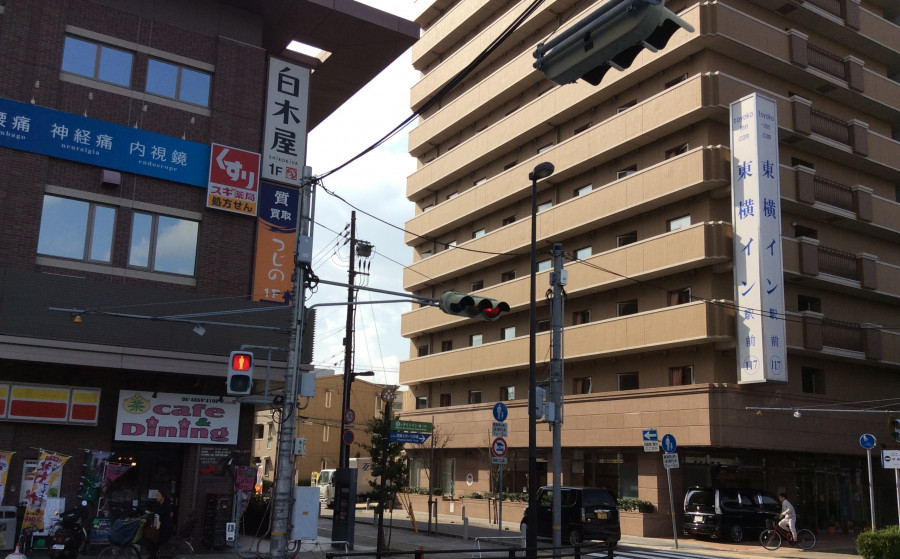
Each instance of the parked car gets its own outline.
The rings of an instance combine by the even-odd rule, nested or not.
[[[561,487],[561,519],[562,541],[569,545],[580,545],[586,540],[605,542],[610,554],[621,538],[621,534],[618,505],[615,495],[607,489],[592,487]],[[540,487],[537,498],[537,538],[552,538],[552,515],[553,487]],[[529,509],[527,507],[521,523],[523,536],[528,528]]]
[[[777,518],[782,508],[778,500],[773,494],[761,490],[744,488],[706,488],[694,487],[687,490],[684,501],[684,519],[683,530],[685,534],[727,539],[736,543],[740,542],[749,534],[757,534],[766,528],[766,520]]]

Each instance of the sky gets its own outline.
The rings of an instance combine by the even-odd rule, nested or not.
[[[407,51],[308,135],[307,162],[316,176],[330,171],[376,142],[410,115],[409,93],[418,76],[411,64],[411,53]],[[406,179],[415,169],[415,161],[407,152],[407,137],[414,123],[377,149],[326,178],[323,185],[357,207],[401,228],[414,214],[414,205],[405,199]],[[409,303],[356,305],[354,372],[375,371],[375,376],[366,380],[381,384],[398,384],[399,362],[409,358],[409,342],[400,336],[400,315],[412,307]],[[352,208],[318,188],[315,206],[315,215],[313,272],[321,279],[347,284],[349,248],[344,242],[344,228],[350,224]],[[403,267],[411,263],[413,250],[405,245],[402,231],[358,212],[356,218],[356,237],[374,245],[367,283],[356,282],[383,290],[403,292],[402,281]],[[331,368],[341,373],[344,367],[344,343],[347,306],[317,307],[314,364],[321,368]],[[411,20],[423,10],[428,0],[361,0],[362,3]],[[313,295],[308,294],[307,306],[347,301],[347,288],[320,285]],[[364,302],[398,298],[360,290],[357,301]]]

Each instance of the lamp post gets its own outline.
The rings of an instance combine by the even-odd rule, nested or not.
[[[529,343],[529,388],[528,397],[529,439],[528,498],[529,508],[526,535],[526,556],[530,558],[536,557],[537,538],[536,534],[537,520],[537,485],[536,410],[536,384],[537,380],[536,367],[536,281],[537,265],[536,254],[537,230],[536,226],[537,204],[537,181],[549,177],[554,171],[554,166],[548,162],[542,162],[537,165],[529,175],[532,185],[531,234],[530,265],[530,296],[529,319],[530,326]]]

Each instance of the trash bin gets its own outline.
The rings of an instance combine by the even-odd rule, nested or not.
[[[15,549],[16,539],[16,506],[0,507],[0,551],[11,550]]]

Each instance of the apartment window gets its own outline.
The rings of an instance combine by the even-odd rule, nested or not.
[[[479,390],[470,390],[468,393],[468,404],[477,404],[481,403],[482,399],[482,392]]]
[[[517,220],[516,219],[514,215],[513,216],[509,216],[503,219],[502,222],[502,226],[505,226],[513,223]]]
[[[510,401],[515,399],[515,386],[506,386],[500,388],[499,399],[501,401]]]
[[[458,245],[457,244],[456,240],[452,240],[445,243],[445,250],[447,249],[454,248]]]
[[[630,372],[626,373],[622,373],[618,374],[618,390],[634,390],[639,388],[639,378],[637,372]]]
[[[130,79],[133,57],[131,53],[74,37],[65,37],[62,67],[62,71],[126,87],[130,87],[131,79]]]
[[[487,182],[487,178],[485,177],[481,177],[481,178],[475,181],[474,180],[473,186],[477,186]]]
[[[791,157],[791,166],[803,166],[811,169],[815,169],[815,165],[811,162],[795,157]]]
[[[617,173],[616,178],[621,179],[626,177],[637,172],[637,164],[621,169]]]
[[[674,231],[688,227],[691,223],[690,219],[690,215],[687,215],[676,218],[667,221],[667,231]]]
[[[185,275],[193,275],[195,265],[198,234],[198,222],[163,215],[134,212],[133,218],[129,257],[129,265],[133,267],[144,268],[154,271]]]
[[[537,332],[542,332],[549,331],[551,328],[551,324],[550,320],[544,320],[536,322]]]
[[[445,197],[445,200],[451,200],[457,197],[459,195],[457,191],[450,193]]]
[[[431,250],[426,250],[421,253],[420,256],[422,260],[426,259],[432,256],[432,254],[433,254]]]
[[[592,184],[589,184],[576,189],[575,188],[574,195],[575,197],[584,195],[591,192],[593,187],[592,188]]]
[[[453,348],[453,341],[451,340],[443,340],[441,343],[441,350],[442,352],[451,351]]]
[[[273,445],[274,439],[275,431],[271,422],[268,426],[268,432],[266,448],[271,449]]]
[[[445,394],[440,394],[440,407],[447,407],[451,406],[451,394],[447,393],[443,393]]]
[[[552,201],[547,201],[542,203],[538,204],[537,209],[537,213],[541,213],[542,212],[550,209],[553,205]]]
[[[95,262],[111,262],[111,254],[116,214],[115,208],[84,201],[44,195],[38,246],[38,254]]]
[[[637,313],[638,311],[638,303],[637,298],[633,300],[625,301],[617,303],[617,316],[625,316]]]
[[[577,325],[589,323],[591,320],[591,313],[590,309],[584,309],[573,313],[573,325]]]
[[[796,238],[803,237],[814,239],[818,239],[817,230],[812,228],[807,227],[800,225],[794,225],[794,235]]]
[[[664,84],[664,89],[670,88],[682,82],[687,80],[689,74],[685,73],[669,81]]]
[[[505,327],[501,329],[501,340],[509,340],[515,338],[515,326],[508,326],[510,327]]]
[[[581,133],[585,131],[590,128],[592,122],[588,122],[574,129],[573,134],[573,136]]]
[[[501,275],[501,282],[506,282],[514,280],[516,277],[516,272],[515,270],[511,270],[509,271],[503,272]]]
[[[474,239],[481,237],[485,235],[486,231],[484,228],[483,228],[473,232],[472,237]]]
[[[428,406],[428,401],[426,396],[420,396],[416,397],[416,402],[415,409],[426,409]]]
[[[433,209],[433,204],[427,204],[427,205],[423,207],[422,212],[423,210],[423,213]]]
[[[210,74],[179,65],[151,58],[148,63],[146,92],[205,107],[209,104],[211,78]]]
[[[550,143],[543,146],[537,149],[537,154],[541,154],[546,152],[553,148],[554,144]]]
[[[332,405],[332,393],[331,389],[326,389],[325,394],[325,407],[329,409]]]
[[[801,378],[802,390],[804,393],[819,394],[825,394],[824,374],[824,370],[816,368],[806,367],[801,367]]]
[[[476,280],[471,283],[471,291],[476,291],[480,290],[484,288],[484,284],[483,280]]]
[[[479,333],[480,334],[473,334],[469,336],[469,345],[473,347],[482,345],[483,335]]]
[[[622,105],[617,108],[616,112],[619,113],[623,112],[637,105],[637,101],[638,100],[634,99]]]
[[[255,424],[254,427],[254,439],[263,439],[265,436],[265,424]]]
[[[637,231],[632,231],[627,233],[617,236],[617,247],[620,247],[637,242]]]
[[[691,289],[692,288],[688,287],[683,289],[670,291],[668,293],[668,302],[669,306],[679,305],[688,303],[692,301],[691,293]]]
[[[592,247],[588,246],[589,247],[583,247],[575,251],[575,258],[578,260],[583,260],[590,257],[592,254]]]
[[[679,146],[666,150],[665,155],[665,159],[669,159],[687,152],[690,144],[686,143]]]
[[[537,262],[537,271],[539,272],[543,271],[548,270],[551,268],[552,263],[550,259],[548,259]]]
[[[322,437],[323,442],[329,442],[330,436],[330,427],[326,425],[324,426],[323,427],[323,439]]]
[[[510,169],[514,167],[517,163],[517,162],[518,161],[514,160],[504,165],[503,170],[505,171]]]
[[[590,394],[592,390],[592,381],[591,377],[584,377],[580,378],[574,378],[573,393],[576,394]]]
[[[798,295],[797,299],[798,303],[798,312],[809,311],[821,313],[821,301],[819,298],[802,295]]]
[[[418,346],[417,351],[418,358],[419,357],[423,357],[428,355],[429,353],[429,349],[427,345],[421,345],[423,346]]]
[[[690,385],[694,384],[693,367],[692,365],[685,365],[687,366],[673,367],[669,368],[670,384],[673,386]]]

